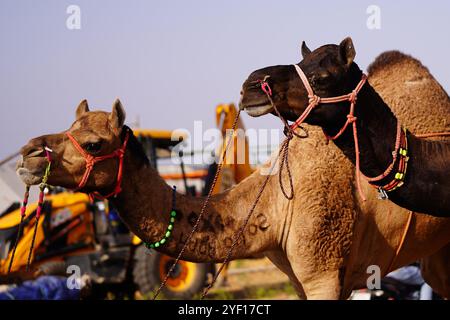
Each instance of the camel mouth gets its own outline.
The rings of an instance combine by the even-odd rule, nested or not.
[[[44,170],[40,168],[36,168],[36,170],[31,170],[26,167],[25,162],[25,160],[22,156],[18,161],[16,165],[16,173],[23,182],[28,185],[35,185],[39,184],[42,180]],[[38,157],[34,157],[35,160]]]
[[[271,113],[273,109],[272,105],[265,103],[266,104],[250,105],[244,105],[242,109],[249,115],[253,117],[258,117]]]
[[[16,173],[25,185],[38,185],[42,180],[42,174],[40,171],[39,173],[30,171],[29,169],[23,167],[16,169]]]

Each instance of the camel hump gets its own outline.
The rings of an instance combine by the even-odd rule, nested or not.
[[[368,66],[367,71],[369,76],[389,66],[401,63],[411,63],[415,64],[419,67],[426,69],[419,60],[409,55],[397,50],[387,51],[382,53]]]

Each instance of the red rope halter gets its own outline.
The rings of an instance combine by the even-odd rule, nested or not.
[[[106,155],[96,157],[86,152],[76,140],[69,132],[66,132],[67,137],[70,139],[75,147],[84,158],[86,162],[85,166],[85,170],[84,174],[75,191],[80,189],[85,186],[92,171],[96,163],[109,159],[114,158],[119,158],[119,166],[117,174],[116,183],[114,190],[110,193],[106,195],[102,195],[97,191],[90,193],[91,198],[95,196],[96,197],[101,199],[105,199],[118,194],[122,191],[121,186],[123,171],[123,160],[127,144],[129,137],[129,131],[127,131],[124,141],[121,147],[117,149],[111,153]]]
[[[306,76],[302,70],[298,65],[294,65],[295,68],[308,93],[309,105],[302,114],[291,126],[293,130],[300,126],[314,108],[320,104],[328,104],[346,101],[350,101],[350,110],[347,116],[347,120],[342,128],[338,132],[335,136],[330,136],[323,132],[328,140],[334,140],[341,136],[350,124],[352,125],[354,142],[355,147],[357,187],[361,198],[365,201],[366,199],[362,191],[360,181],[360,177],[362,174],[360,170],[360,154],[356,123],[357,117],[354,116],[355,107],[358,94],[366,82],[368,77],[363,73],[361,79],[354,90],[348,94],[336,97],[322,98],[314,94],[314,92]],[[391,173],[395,165],[399,151],[402,147],[406,149],[407,148],[406,133],[402,129],[400,124],[398,124],[397,129],[395,148],[393,152],[393,158],[391,163],[383,173],[375,177],[367,177],[363,175],[367,180],[368,182],[372,184],[385,178]],[[381,190],[390,191],[395,189],[403,183],[398,179],[394,178],[391,182],[384,186],[378,188]],[[403,177],[406,170],[407,156],[406,155],[400,159],[399,168],[400,172]]]
[[[366,199],[362,191],[360,180],[360,162],[359,153],[360,155],[356,122],[357,119],[354,115],[355,106],[358,94],[366,82],[368,77],[363,73],[361,79],[354,90],[349,94],[333,97],[322,98],[316,95],[313,90],[306,76],[302,70],[298,65],[294,65],[295,68],[308,93],[309,105],[296,121],[291,125],[291,129],[294,130],[300,126],[305,120],[312,110],[320,104],[329,104],[346,101],[350,101],[350,110],[347,116],[347,120],[344,125],[335,136],[329,136],[324,132],[325,135],[328,140],[334,140],[341,136],[346,129],[351,124],[353,128],[353,133],[356,157],[356,169],[357,185],[358,191],[362,199],[365,201]]]
[[[328,104],[347,101],[350,101],[350,110],[344,125],[335,136],[330,136],[323,132],[328,140],[334,140],[341,136],[351,123],[352,126],[356,158],[356,169],[357,187],[360,197],[365,201],[366,199],[362,191],[360,180],[361,174],[365,177],[369,183],[378,188],[383,198],[387,197],[385,191],[392,191],[399,187],[403,184],[403,180],[406,170],[406,165],[408,158],[406,155],[407,149],[406,133],[398,123],[395,147],[393,154],[393,158],[391,163],[383,173],[375,177],[367,177],[362,174],[360,170],[360,154],[356,123],[357,119],[354,114],[357,96],[367,80],[367,76],[363,74],[355,89],[349,94],[333,97],[321,98],[315,94],[306,76],[302,70],[298,65],[294,66],[308,93],[309,105],[295,122],[288,127],[289,131],[292,132],[302,124],[314,108],[321,104]],[[381,187],[373,184],[388,176],[392,171],[398,158],[399,150],[405,154],[400,154],[399,171],[391,182]],[[274,106],[271,99],[272,91],[267,81],[267,75],[264,79],[259,81],[261,88],[269,98]]]

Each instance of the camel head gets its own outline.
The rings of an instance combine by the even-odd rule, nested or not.
[[[294,122],[300,116],[309,104],[308,93],[296,70],[293,65],[278,65],[257,70],[251,73],[242,86],[240,108],[244,110],[250,115],[256,117],[275,112],[266,94],[261,88],[261,80],[266,80],[272,91],[272,100],[283,117]],[[351,38],[346,38],[338,45],[325,45],[311,52],[303,41],[302,50],[303,59],[298,65],[304,72],[315,94],[321,97],[333,97],[351,93],[361,78],[361,73],[358,67],[353,61],[356,54]],[[324,126],[344,123],[349,109],[349,103],[341,103],[331,104],[320,104],[314,109],[306,120],[307,123]]]
[[[47,163],[44,147],[50,148],[52,161],[50,175],[48,179],[48,184],[71,189],[77,188],[86,170],[86,160],[68,137],[69,132],[86,153],[95,157],[109,154],[122,147],[123,133],[123,126],[125,118],[125,112],[119,100],[114,101],[112,112],[90,111],[86,100],[82,100],[76,111],[76,120],[69,129],[64,132],[46,135],[31,139],[21,150],[21,159],[17,162],[16,172],[26,185],[35,185],[41,182]],[[85,192],[100,191],[106,191],[114,188],[118,167],[118,158],[110,158],[95,164],[85,185],[81,190]]]

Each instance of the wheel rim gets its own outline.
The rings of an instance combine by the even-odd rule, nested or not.
[[[195,263],[180,260],[171,275],[168,279],[166,283],[166,287],[170,290],[176,292],[183,291],[190,287],[194,279],[194,275],[197,267]],[[160,259],[159,266],[159,274],[161,281],[164,279],[167,273],[170,269],[175,260],[163,254]]]

